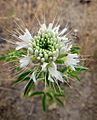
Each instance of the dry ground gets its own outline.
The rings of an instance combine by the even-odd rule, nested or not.
[[[70,22],[73,28],[75,28],[79,30],[79,38],[76,42],[80,45],[81,49],[81,54],[86,56],[87,55],[91,56],[90,58],[85,61],[85,65],[90,68],[87,72],[80,74],[81,80],[81,82],[75,83],[72,85],[73,87],[72,91],[70,88],[66,87],[65,89],[66,99],[64,108],[61,108],[57,107],[56,109],[50,110],[49,110],[45,113],[42,112],[41,108],[40,101],[36,99],[28,99],[21,97],[20,90],[22,93],[23,85],[23,84],[15,87],[11,85],[13,74],[14,71],[10,71],[8,68],[14,66],[11,64],[3,65],[3,62],[0,62],[0,120],[52,120],[97,120],[97,0],[0,0],[0,54],[5,53],[10,48],[10,44],[6,43],[5,41],[1,39],[1,37],[5,38],[9,38],[5,29],[12,30],[14,27],[13,21],[13,17],[17,16],[23,20],[31,31],[34,32],[38,25],[34,16],[34,15],[38,16],[41,21],[43,21],[43,14],[45,14],[46,20],[48,22],[52,21],[54,17],[60,18],[59,23],[64,27],[67,22]]]

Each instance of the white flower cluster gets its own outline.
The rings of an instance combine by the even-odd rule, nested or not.
[[[63,61],[64,67],[67,66],[68,66],[73,70],[75,70],[75,68],[78,64],[80,62],[77,53],[73,54],[70,51],[72,47],[72,45],[69,41],[69,39],[66,35],[66,33],[68,30],[68,28],[64,28],[61,32],[60,29],[59,31],[60,27],[59,25],[54,27],[53,23],[50,23],[47,27],[45,24],[41,24],[40,28],[36,36],[32,36],[30,32],[26,28],[24,34],[19,36],[19,40],[20,41],[16,42],[16,46],[17,44],[16,50],[25,49],[26,49],[27,53],[27,55],[25,55],[21,58],[20,59],[20,67],[22,68],[27,66],[28,65],[34,64],[33,61],[33,59],[40,64],[41,68],[41,71],[44,71],[45,73],[46,69],[49,73],[48,80],[50,80],[52,82],[56,82],[56,80],[62,81],[62,82],[64,81],[62,76],[61,72],[58,71],[57,68],[56,60],[61,58],[59,57],[61,56]],[[35,71],[34,71],[31,76],[31,77],[35,83],[36,82],[35,73]]]

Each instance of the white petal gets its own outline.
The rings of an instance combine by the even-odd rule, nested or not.
[[[48,28],[46,28],[46,24],[42,24],[40,30],[44,31]]]
[[[69,42],[69,39],[65,36],[59,36],[61,37],[57,37],[59,38],[57,39],[64,40],[64,44],[65,43]]]
[[[60,49],[60,53],[69,52],[71,50],[72,46],[73,45],[67,45],[69,44],[65,45]]]
[[[63,35],[65,33],[67,33],[65,32],[69,29],[68,28],[64,28],[59,34],[59,35]]]
[[[67,47],[66,45],[67,51],[67,52],[71,50],[72,46],[73,45],[68,45]]]
[[[57,65],[53,62],[52,61],[51,67],[56,70],[57,70]]]
[[[44,62],[42,66],[41,64],[42,70],[43,71],[45,71],[48,64],[49,63]]]
[[[20,59],[20,68],[26,67],[30,62],[29,58],[26,56]]]
[[[19,38],[20,39],[24,41],[28,41],[32,40],[32,37],[29,31],[27,30],[29,29],[25,29],[25,31],[24,35],[20,35]]]
[[[52,30],[53,24],[54,23],[50,23],[48,27],[48,30]]]
[[[62,82],[64,81],[60,72],[51,67],[48,68],[50,75],[51,73],[51,76],[56,78],[58,80]]]
[[[18,42],[15,44],[19,44],[18,45],[16,48],[16,50],[19,50],[23,48],[27,48],[28,46],[26,43],[22,42]]]
[[[75,67],[73,65],[69,66],[71,67],[71,69],[75,71]]]
[[[76,54],[69,54],[66,56],[66,60],[65,63],[68,67],[69,65],[74,71],[75,69],[75,68],[78,64],[80,62],[78,58],[78,55]]]
[[[61,25],[59,25],[52,30],[56,33],[58,33],[60,26]]]
[[[48,80],[52,82],[54,82],[54,81],[49,74]]]
[[[59,55],[59,51],[60,50],[56,51],[54,55],[53,54],[54,58],[53,60],[55,61]]]
[[[33,49],[34,48],[30,47],[27,49],[32,53],[33,53]]]
[[[34,71],[30,77],[34,82],[36,82],[35,73]]]

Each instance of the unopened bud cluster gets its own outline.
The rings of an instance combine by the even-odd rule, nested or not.
[[[39,32],[37,36],[34,37],[34,40],[32,44],[33,50],[34,51],[33,54],[36,58],[36,59],[41,61],[42,62],[46,61],[45,62],[51,61],[56,59],[56,55],[59,51],[59,45],[58,40],[56,36],[53,32],[49,32],[47,31],[45,32]]]

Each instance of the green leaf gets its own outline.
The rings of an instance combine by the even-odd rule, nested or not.
[[[19,67],[21,66],[16,66],[16,68],[15,68],[17,72],[21,70],[22,68]]]
[[[74,77],[76,80],[80,81],[80,78],[78,76],[78,71],[73,71],[75,70],[68,69],[67,72],[70,77]]]
[[[57,59],[55,62],[56,64],[60,64],[64,63],[65,60],[61,58],[62,59]]]
[[[80,47],[79,46],[75,46],[73,47],[72,47],[70,51],[72,54],[77,53],[79,54],[80,50]]]
[[[48,75],[49,76],[48,70],[45,74],[45,79],[48,85],[49,85]]]
[[[30,96],[36,96],[44,94],[44,92],[40,91],[35,91],[37,92],[33,92]]]
[[[18,84],[24,81],[26,81],[30,80],[30,77],[26,77],[21,79],[15,79],[17,80],[13,81],[13,84]]]
[[[80,72],[81,71],[88,70],[88,68],[87,67],[79,66],[78,66],[74,69],[76,69],[76,71]]]
[[[33,71],[29,70],[23,73],[18,76],[16,81],[13,82],[16,84],[20,83],[26,80],[29,80],[31,78],[28,76],[30,72],[31,73]]]
[[[65,83],[68,79],[68,76],[63,76],[63,78],[65,81]]]
[[[19,57],[21,57],[24,53],[24,51],[20,51],[12,50],[10,51],[4,55],[0,55],[0,60],[7,61],[11,61],[15,60]]]
[[[64,96],[64,92],[62,93],[55,93],[55,96],[61,96],[59,97]]]
[[[50,99],[50,101],[54,99],[53,98],[52,94],[51,94],[48,92],[46,92],[47,95]]]
[[[45,93],[42,97],[42,105],[43,111],[46,111],[46,95]]]
[[[67,67],[65,65],[63,68],[60,68],[62,67],[58,68],[60,72],[64,73],[67,69]]]
[[[34,83],[32,79],[30,79],[26,85],[25,88],[24,92],[24,96],[29,96],[29,93],[32,89]]]
[[[5,59],[5,55],[0,55],[0,61],[4,61]]]

